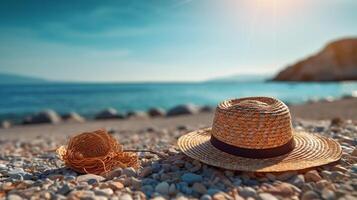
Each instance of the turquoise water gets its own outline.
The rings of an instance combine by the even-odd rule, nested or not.
[[[231,98],[251,96],[272,96],[280,99],[288,103],[301,103],[310,99],[319,99],[327,97],[340,97],[344,95],[350,95],[353,91],[357,91],[357,83],[285,83],[263,82],[236,82],[232,83],[162,83],[118,84],[52,84],[30,85],[6,85],[0,86],[0,119],[19,119],[28,114],[49,108],[55,110],[60,113],[65,113],[70,111],[74,111],[91,118],[97,112],[106,107],[113,107],[123,112],[131,110],[146,110],[152,107],[161,107],[167,109],[176,105],[186,103],[192,103],[200,105],[210,105],[214,106],[219,102],[225,99]]]

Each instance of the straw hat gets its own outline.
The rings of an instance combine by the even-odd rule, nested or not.
[[[92,132],[85,132],[75,136],[70,139],[67,146],[60,146],[57,150],[57,154],[59,155],[60,159],[64,161],[66,166],[80,173],[86,173],[101,174],[106,173],[118,167],[123,168],[127,167],[131,167],[138,168],[138,158],[136,154],[128,152],[124,152],[122,146],[110,135],[104,129],[100,129]]]
[[[274,98],[266,97],[250,97],[246,98],[229,100],[224,101],[218,105],[215,114],[212,128],[208,128],[194,131],[180,137],[178,141],[178,146],[185,154],[206,164],[227,169],[234,170],[262,172],[276,172],[305,169],[322,165],[336,161],[340,159],[342,151],[340,145],[334,140],[314,134],[293,130],[291,122],[291,117],[288,107],[282,102]]]

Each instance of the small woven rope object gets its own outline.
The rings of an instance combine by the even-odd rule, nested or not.
[[[119,168],[131,167],[138,168],[139,166],[138,157],[136,153],[128,152],[124,152],[122,146],[110,135],[103,129],[92,132],[88,132],[82,133],[71,138],[68,143],[67,147],[63,146],[59,147],[56,151],[60,158],[60,159],[64,161],[66,166],[72,169],[77,172],[81,173],[85,173],[100,174],[106,173],[116,168],[121,167]]]

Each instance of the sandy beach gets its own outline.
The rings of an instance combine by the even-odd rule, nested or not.
[[[214,113],[201,113],[194,115],[148,119],[106,120],[98,120],[79,123],[70,123],[17,126],[7,129],[0,129],[1,154],[0,167],[1,183],[0,198],[5,196],[9,199],[31,198],[36,199],[123,199],[127,200],[138,199],[200,199],[204,200],[217,199],[271,199],[355,199],[357,195],[356,191],[357,181],[357,152],[356,148],[357,128],[356,123],[357,117],[357,99],[353,98],[329,102],[321,102],[290,106],[294,127],[299,130],[303,130],[333,138],[339,142],[343,149],[342,159],[337,163],[308,170],[279,173],[254,173],[224,170],[206,165],[190,158],[181,153],[176,144],[178,137],[192,130],[210,126]],[[58,158],[54,151],[58,146],[66,144],[69,136],[85,131],[92,131],[101,128],[106,128],[127,149],[153,150],[159,154],[139,153],[141,164],[140,169],[127,168],[114,170],[104,177],[91,174],[81,175],[64,166],[63,162]]]

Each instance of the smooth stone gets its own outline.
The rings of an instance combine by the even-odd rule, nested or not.
[[[126,116],[128,117],[126,118],[137,118],[135,119],[140,118],[148,118],[149,116],[146,112],[140,111],[132,111],[128,112]]]
[[[154,187],[151,185],[145,185],[141,187],[141,191],[142,191],[148,196],[150,196],[154,191]]]
[[[68,194],[71,190],[70,186],[67,184],[65,184],[56,192],[62,195],[64,195]]]
[[[198,113],[199,109],[196,105],[191,104],[188,104],[184,105],[179,105],[168,110],[167,115],[168,116],[175,116],[189,114],[194,114]]]
[[[336,199],[336,196],[334,192],[333,191],[326,188],[322,190],[321,194],[322,198],[328,200],[332,200]]]
[[[238,178],[234,180],[233,183],[234,186],[240,186],[242,184],[242,180]]]
[[[162,117],[166,115],[165,109],[164,111],[162,108],[151,108],[148,112],[148,114],[152,117]]]
[[[183,181],[189,184],[192,184],[196,182],[201,182],[203,179],[201,175],[199,175],[192,173],[185,173],[185,174],[181,176],[182,181]]]
[[[289,171],[291,172],[285,172],[281,174],[279,174],[276,178],[278,179],[276,180],[285,181],[291,178],[296,175],[297,175],[297,172],[293,171]]]
[[[301,174],[298,175],[291,179],[290,183],[298,187],[302,187],[305,183],[305,179],[303,175]]]
[[[115,190],[119,190],[124,188],[124,186],[121,182],[117,181],[113,181],[115,182],[111,182],[107,185],[112,189]]]
[[[16,194],[10,194],[9,196],[8,194],[7,200],[21,200],[24,199],[20,196]]]
[[[63,120],[70,122],[84,122],[85,120],[86,119],[77,113],[75,112],[71,112],[66,114],[65,114],[61,116]]]
[[[211,196],[217,193],[222,192],[221,190],[214,188],[209,188],[207,192],[207,194],[211,195]]]
[[[86,182],[90,185],[95,185],[99,183],[97,179],[90,179]]]
[[[219,192],[219,193],[214,194],[212,199],[215,200],[233,200],[233,198],[227,194],[223,192]]]
[[[269,193],[261,193],[258,195],[261,200],[278,200],[276,197]]]
[[[305,175],[305,181],[308,182],[316,182],[322,179],[318,172],[315,170],[310,170],[312,171],[308,171]]]
[[[352,151],[351,155],[353,156],[357,156],[357,148],[356,148]]]
[[[141,171],[139,176],[142,178],[146,177],[152,174],[153,172],[153,170],[151,166],[146,166],[148,167],[144,167]]]
[[[96,114],[95,119],[110,119],[121,118],[125,118],[120,114],[119,114],[117,110],[113,108],[108,108],[106,109],[105,109]]]
[[[158,181],[150,178],[144,178],[146,179],[142,179],[142,185],[154,185],[158,184]]]
[[[4,164],[0,164],[0,170],[8,170],[8,167]]]
[[[207,194],[203,195],[200,197],[200,200],[212,200],[211,196]]]
[[[197,182],[193,184],[192,189],[196,192],[200,194],[204,194],[207,193],[207,188],[201,183],[197,183]]]
[[[321,172],[321,176],[325,179],[328,179],[329,181],[331,174],[331,172],[326,170],[324,170]]]
[[[319,195],[315,192],[311,190],[306,192],[302,195],[301,200],[311,200],[320,199]]]
[[[121,176],[123,170],[121,168],[117,168],[111,171],[105,176],[108,180],[112,180],[113,178]]]
[[[66,176],[65,175],[64,180],[70,182],[68,181],[72,181],[76,180],[76,177],[74,176]]]
[[[94,179],[99,182],[104,181],[105,179],[104,177],[93,174],[87,174],[79,176],[77,178],[78,183],[79,182],[87,182],[92,179]]]
[[[176,186],[174,183],[172,183],[169,188],[169,192],[168,190],[169,195],[173,195],[177,193]]]
[[[200,108],[200,112],[211,112],[215,109],[214,108],[208,105],[206,105]]]
[[[330,179],[333,181],[339,181],[346,177],[347,176],[343,173],[339,171],[333,171],[330,176]]]
[[[135,189],[139,190],[142,184],[141,180],[138,179],[134,177],[132,177],[130,178],[131,184]]]
[[[95,193],[96,195],[103,196],[110,196],[114,194],[113,190],[109,188],[105,188],[105,189],[96,190]]]
[[[122,194],[119,198],[119,200],[133,200],[132,196],[129,194],[126,193]]]
[[[251,187],[246,187],[242,188],[239,192],[239,195],[245,198],[251,197],[255,197],[257,194],[257,192]]]
[[[107,200],[109,199],[105,196],[97,195],[96,197],[95,195],[95,200]]]
[[[288,183],[283,182],[278,185],[272,187],[268,189],[267,188],[267,192],[272,193],[272,194],[286,197],[293,196],[294,194],[294,186]],[[298,188],[297,190],[299,190]]]
[[[122,170],[122,174],[127,176],[130,177],[136,177],[137,175],[137,174],[134,168],[130,167],[128,168],[126,168]]]
[[[72,191],[69,195],[70,199],[69,197],[70,200],[72,196],[73,199],[94,199],[95,197],[95,195],[93,191],[87,190],[74,190],[76,191]]]
[[[332,167],[333,172],[334,171],[338,171],[344,173],[346,173],[348,170],[345,168],[341,166],[336,166]]]
[[[192,188],[191,188],[187,186],[183,186],[181,189],[181,190],[184,194],[191,195],[193,192]]]
[[[357,163],[355,164],[353,164],[351,168],[351,171],[355,173],[357,173]]]
[[[166,182],[162,182],[160,183],[155,187],[155,191],[164,195],[167,195],[169,192],[169,187],[170,187],[168,183]]]
[[[32,124],[47,123],[56,124],[62,121],[60,115],[53,110],[52,110],[48,109],[50,110],[45,110],[27,117],[24,119],[23,124]]]

